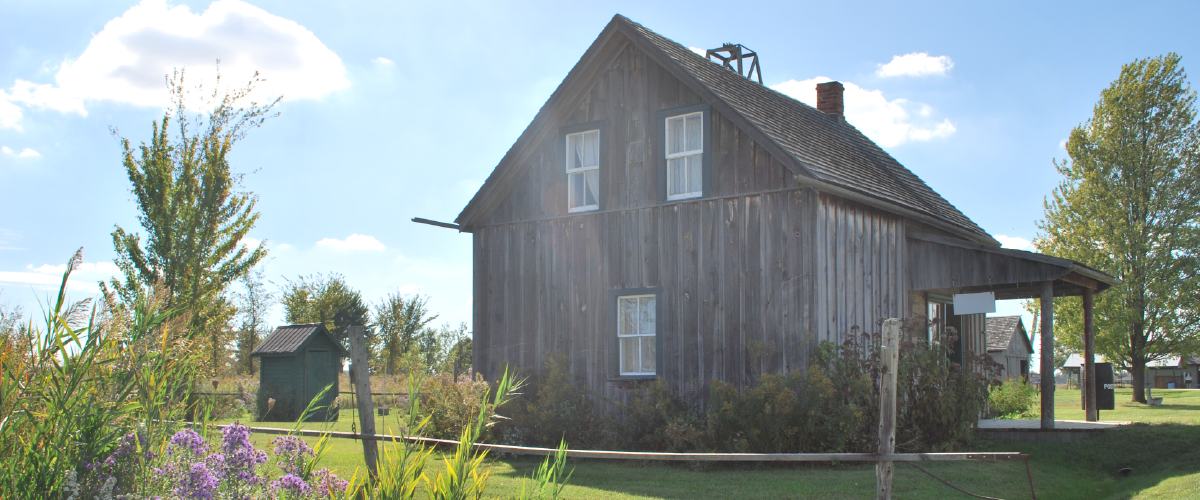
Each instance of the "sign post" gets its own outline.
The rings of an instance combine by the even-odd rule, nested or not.
[[[377,479],[377,444],[375,438],[375,425],[373,405],[371,394],[369,375],[368,357],[365,342],[365,326],[352,326],[348,328],[351,351],[351,378],[354,384],[364,454],[364,458],[370,477],[373,481]]]
[[[878,455],[892,455],[895,449],[895,421],[900,329],[900,321],[894,317],[884,322],[880,350],[881,373],[880,384],[880,409]],[[894,471],[894,461],[878,461],[876,465],[877,481],[877,500],[890,500],[891,496]]]

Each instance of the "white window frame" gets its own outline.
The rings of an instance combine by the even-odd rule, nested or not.
[[[658,365],[657,340],[657,333],[659,321],[657,314],[657,305],[658,297],[656,293],[644,294],[617,295],[617,331],[618,371],[621,376],[653,376],[657,374]],[[653,298],[655,302],[650,309],[655,318],[655,332],[646,333],[639,331],[642,325],[641,321],[637,321],[639,332],[631,333],[622,331],[621,310],[621,301],[625,299],[640,299],[642,298]],[[643,342],[639,339],[652,338],[655,344],[655,351],[650,360],[654,366],[654,371],[645,372],[641,371],[628,372],[624,370],[624,350],[621,345],[621,339],[638,338],[638,367],[642,366],[645,354],[641,351]],[[639,301],[639,312],[641,306]]]
[[[601,138],[599,129],[590,129],[566,134],[565,139],[565,171],[567,175],[568,207],[568,213],[598,210],[600,193],[599,178],[598,174],[600,161]],[[573,160],[571,156],[571,137],[596,133],[597,149],[597,161],[595,165],[576,168],[572,168]],[[574,202],[574,191],[572,187],[573,176],[584,176],[585,191],[587,187],[587,174],[593,171],[597,172],[596,204],[571,207]]]
[[[703,110],[676,115],[667,116],[664,123],[665,137],[663,148],[666,160],[666,186],[667,200],[671,201],[694,198],[703,196],[704,174],[703,164],[705,151],[704,152],[705,123]],[[672,178],[672,170],[669,163],[672,159],[689,157],[696,156],[700,165],[700,186],[698,191],[690,191],[685,193],[671,194]],[[675,119],[681,119],[686,127],[686,119],[692,116],[699,116],[700,130],[700,144],[699,149],[683,151],[675,153],[668,153],[671,134],[671,121]]]

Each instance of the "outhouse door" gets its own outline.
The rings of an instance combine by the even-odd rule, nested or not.
[[[301,408],[305,407],[327,386],[334,383],[337,371],[332,365],[333,361],[329,350],[306,350],[305,355],[305,387],[306,396],[301,403]],[[312,417],[313,420],[323,421],[327,419],[327,411],[323,409],[315,412]],[[317,406],[327,406],[336,397],[336,386],[333,394],[329,394],[324,400],[316,403]]]

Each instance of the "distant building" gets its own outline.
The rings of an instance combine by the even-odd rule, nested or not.
[[[1174,356],[1148,363],[1146,367],[1146,382],[1152,384],[1155,389],[1170,389],[1197,388],[1197,383],[1200,378],[1200,357],[1189,356],[1185,357]]]
[[[987,352],[993,360],[1003,366],[1001,377],[1005,378],[1020,377],[1026,380],[1029,375],[1030,359],[1033,349],[1021,317],[1017,316],[990,317],[986,319]]]

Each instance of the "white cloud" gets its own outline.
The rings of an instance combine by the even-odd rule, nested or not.
[[[919,124],[913,122],[910,109],[922,118],[931,118],[934,110],[926,104],[913,102],[900,98],[888,101],[880,90],[867,90],[849,82],[842,82],[844,89],[845,119],[882,147],[896,146],[911,141],[926,141],[950,136],[957,131],[954,125],[948,118],[936,123],[928,119],[922,119]],[[831,81],[828,77],[817,77],[802,81],[791,80],[775,85],[771,88],[815,107],[816,103],[816,84]]]
[[[9,147],[5,146],[1,147],[0,146],[0,151],[1,151],[5,154],[12,154],[13,152]]]
[[[993,237],[1000,242],[1003,248],[1016,249],[1030,251],[1034,251],[1033,243],[1029,240],[1021,237],[1002,235],[993,235]]]
[[[35,267],[31,264],[26,266],[26,271],[0,271],[0,285],[21,285],[30,286],[36,289],[48,289],[55,288],[61,284],[62,275],[66,269],[66,264],[53,265],[47,264]],[[72,274],[67,288],[74,290],[93,292],[98,291],[97,282],[106,280],[120,273],[119,268],[111,262],[82,262]]]
[[[955,65],[949,56],[931,56],[927,53],[921,52],[894,56],[891,62],[879,65],[875,75],[882,77],[913,76],[944,75]]]
[[[374,237],[365,235],[353,234],[344,240],[340,240],[331,238],[326,238],[317,242],[318,247],[326,247],[341,250],[384,250],[385,246]]]
[[[707,50],[696,47],[689,47],[689,50],[701,56],[702,57],[706,57],[707,59]]]
[[[385,66],[393,66],[396,64],[391,60],[384,57],[379,57],[372,59],[374,63]]]
[[[1063,150],[1066,150],[1067,145],[1068,141],[1067,139],[1064,139],[1059,142],[1058,147]]]
[[[281,244],[279,244],[276,248],[276,250],[286,250],[294,248],[293,246],[285,243]]]
[[[287,99],[317,98],[350,85],[340,58],[305,27],[239,0],[217,0],[201,13],[192,13],[187,6],[169,6],[165,0],[145,0],[111,21],[93,38],[77,59],[63,61],[55,77],[56,85],[33,83],[19,79],[7,93],[0,94],[0,127],[19,128],[21,113],[12,103],[85,115],[84,101],[108,100],[146,106],[165,106],[169,99],[163,77],[177,68],[188,68],[188,84],[205,82],[209,89],[214,84],[215,60],[221,59],[222,86],[242,86],[257,70],[265,81],[260,83],[256,94],[263,97],[283,95]]]
[[[22,113],[19,106],[9,101],[10,97],[2,90],[0,90],[0,129],[13,129],[19,131],[23,130],[20,125],[20,121],[22,117]]]
[[[18,156],[23,157],[39,157],[42,155],[36,151],[29,148],[24,148],[19,154]]]

